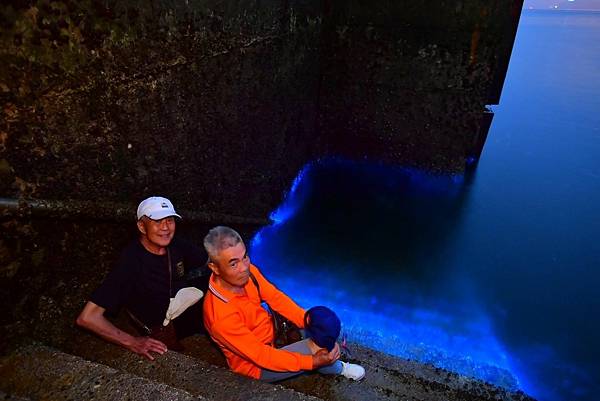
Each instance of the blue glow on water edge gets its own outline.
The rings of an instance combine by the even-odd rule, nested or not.
[[[381,279],[372,281],[364,278],[339,275],[349,267],[332,262],[322,265],[285,257],[285,250],[275,243],[286,236],[287,225],[298,215],[311,192],[313,171],[332,165],[343,168],[355,168],[356,164],[338,159],[310,163],[301,170],[281,206],[271,214],[273,224],[260,230],[251,240],[250,247],[253,260],[274,283],[302,306],[326,305],[337,312],[343,323],[343,330],[349,340],[392,355],[429,364],[500,386],[511,391],[522,390],[534,395],[538,391],[525,377],[519,365],[494,333],[493,323],[486,313],[475,305],[455,304],[441,297],[437,299],[430,297],[420,303],[403,302],[413,290],[408,286],[397,285],[397,291],[406,295],[395,299],[377,293],[377,285],[390,285]],[[450,199],[457,198],[462,193],[465,180],[462,175],[435,176],[415,169],[395,169],[396,173],[390,174],[390,168],[386,166],[363,165],[358,168],[371,169],[395,185],[406,182],[421,195],[442,196]],[[394,174],[401,174],[400,178],[393,178]],[[413,293],[415,299],[421,296],[417,293]]]
[[[295,214],[296,208],[292,206],[296,204],[295,202],[288,202],[284,201],[281,207],[278,208],[273,212],[269,216],[275,226],[283,223]],[[289,191],[285,196],[286,201],[287,200],[293,199],[296,194],[298,187],[308,173],[310,169],[312,169],[314,165],[313,163],[309,163],[303,167],[294,180]],[[258,233],[252,241],[256,241],[256,237],[259,237],[260,233]]]

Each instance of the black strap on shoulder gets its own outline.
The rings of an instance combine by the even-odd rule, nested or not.
[[[140,320],[127,308],[125,308],[125,310],[128,315],[131,319],[136,327],[142,334],[146,336],[150,336],[152,334],[152,330],[145,324]]]
[[[256,287],[258,291],[259,297],[261,300],[262,301],[263,299],[260,291],[260,287],[258,282],[255,276],[250,272],[249,275],[250,278]]]
[[[173,297],[172,290],[172,264],[170,251],[168,246],[166,249],[167,256],[167,260],[169,276],[169,298]]]

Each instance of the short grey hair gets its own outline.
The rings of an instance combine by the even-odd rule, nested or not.
[[[236,231],[229,227],[223,226],[217,226],[211,229],[210,229],[203,242],[204,247],[208,255],[210,260],[214,260],[220,251],[237,245],[240,243],[244,244],[242,237]]]

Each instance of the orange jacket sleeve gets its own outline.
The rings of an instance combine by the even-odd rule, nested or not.
[[[243,318],[239,312],[233,311],[221,317],[214,325],[213,335],[217,341],[224,345],[227,349],[241,357],[252,362],[262,368],[275,371],[289,371],[312,370],[313,366],[312,360],[312,356],[283,350],[261,343],[257,337],[244,325]]]
[[[260,286],[260,293],[264,301],[268,303],[269,307],[273,309],[291,321],[300,328],[304,328],[304,320],[305,310],[300,307],[285,294],[267,280],[264,277],[257,267],[252,264],[250,269]]]

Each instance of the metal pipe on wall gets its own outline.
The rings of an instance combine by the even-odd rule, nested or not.
[[[61,219],[86,218],[97,220],[120,221],[131,221],[135,220],[136,206],[128,203],[89,201],[75,201],[28,199],[0,198],[0,216],[19,217],[29,216],[44,217],[49,217]],[[260,218],[237,216],[219,213],[184,210],[177,210],[184,220],[198,223],[217,224],[269,225],[273,222],[267,218]]]

